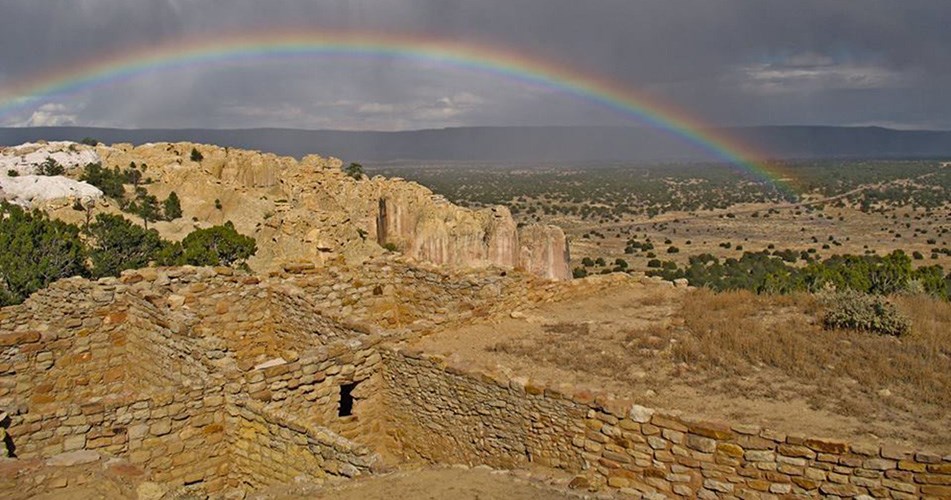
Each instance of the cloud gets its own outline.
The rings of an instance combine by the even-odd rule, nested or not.
[[[878,65],[855,63],[836,63],[832,57],[812,53],[793,55],[782,62],[744,65],[739,68],[739,77],[741,85],[749,91],[764,94],[801,93],[892,88],[901,85],[906,79],[906,75]]]
[[[333,0],[273,0],[262,10],[260,0],[167,0],[144,2],[121,0],[4,0],[0,31],[0,95],[5,81],[22,81],[85,61],[194,38],[291,31],[352,30],[498,47],[502,53],[540,59],[635,92],[642,91],[686,109],[700,121],[713,124],[852,123],[890,120],[951,128],[951,60],[946,57],[951,37],[945,21],[951,14],[948,0],[833,2],[826,0],[677,0],[601,0],[592,3],[573,0]],[[30,109],[15,122],[60,120],[123,127],[252,127],[256,126],[377,128],[509,124],[635,124],[582,98],[522,83],[488,66],[452,64],[434,58],[426,63],[400,57],[361,57],[357,54],[338,54],[334,57],[256,58],[183,67],[179,65],[90,88],[78,94],[56,96],[56,102],[75,107],[65,111]]]
[[[42,105],[34,111],[28,119],[21,125],[26,126],[56,126],[73,125],[77,123],[77,114],[69,107],[63,104],[53,103],[48,103]]]

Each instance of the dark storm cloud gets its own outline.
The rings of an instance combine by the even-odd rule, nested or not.
[[[55,66],[188,36],[294,27],[301,29],[347,29],[436,36],[504,46],[615,80],[678,104],[711,123],[733,124],[821,123],[826,124],[877,124],[906,127],[951,128],[951,60],[945,53],[951,45],[951,4],[945,0],[924,1],[732,0],[482,0],[478,1],[418,0],[336,1],[262,0],[0,0],[0,85]],[[0,123],[75,123],[119,126],[214,127],[280,126],[322,128],[411,128],[482,124],[624,124],[627,117],[575,98],[487,75],[399,60],[277,61],[263,63],[216,65],[146,75],[124,83],[50,99],[13,115],[0,116]]]

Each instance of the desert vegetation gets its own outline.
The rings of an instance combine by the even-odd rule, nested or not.
[[[3,202],[0,206],[0,306],[18,303],[34,292],[61,278],[76,276],[94,277],[117,276],[124,270],[145,267],[153,263],[160,265],[239,265],[256,252],[256,244],[252,238],[239,234],[231,223],[193,231],[181,242],[164,241],[155,230],[141,227],[118,215],[100,214],[85,229],[50,218],[40,210],[31,211]]]

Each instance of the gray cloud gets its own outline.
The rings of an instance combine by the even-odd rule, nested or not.
[[[951,60],[945,53],[951,42],[951,5],[945,0],[830,2],[826,0],[716,0],[593,0],[585,3],[574,0],[328,0],[174,0],[131,2],[127,0],[0,0],[0,95],[5,84],[79,61],[92,61],[133,47],[158,45],[186,37],[280,29],[355,30],[440,37],[463,42],[488,43],[609,78],[677,104],[708,122],[731,125],[800,123],[889,125],[906,127],[951,128]],[[345,60],[296,58],[219,63],[156,72],[70,94],[45,98],[13,113],[0,114],[0,124],[69,123],[126,127],[242,127],[265,126],[362,129],[392,129],[491,124],[631,124],[628,116],[573,96],[489,74],[407,60],[387,58]]]

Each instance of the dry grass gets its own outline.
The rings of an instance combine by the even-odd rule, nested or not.
[[[702,401],[742,401],[744,406],[736,415],[721,405],[722,418],[754,420],[756,411],[773,412],[805,406],[816,413],[788,416],[801,432],[812,422],[827,426],[826,414],[845,417],[840,430],[849,422],[862,422],[848,432],[900,440],[920,446],[951,450],[951,440],[944,431],[951,423],[951,303],[924,297],[895,297],[891,299],[904,314],[913,319],[912,332],[899,338],[865,332],[823,329],[821,304],[811,295],[761,296],[746,292],[715,293],[701,289],[646,306],[641,300],[626,302],[628,309],[607,308],[581,322],[562,316],[560,321],[544,325],[541,332],[503,337],[487,345],[486,350],[522,359],[537,370],[564,370],[563,379],[586,383],[599,377],[617,383],[648,403],[694,411],[706,411]],[[769,418],[788,419],[765,412]]]
[[[944,410],[951,409],[951,304],[926,297],[904,297],[896,300],[900,309],[915,321],[910,335],[899,338],[860,332],[824,330],[817,319],[817,304],[811,296],[759,296],[746,292],[714,293],[701,289],[685,298],[682,312],[686,331],[672,351],[675,360],[743,376],[758,367],[776,368],[792,379],[815,385],[821,399],[836,398],[848,389],[875,395],[884,389],[900,397],[894,402],[901,404],[900,400],[933,405]],[[862,412],[861,407],[845,413]]]
[[[592,329],[588,323],[567,323],[563,322],[544,326],[545,336],[503,341],[489,347],[490,351],[525,357],[576,371],[628,381],[641,380],[645,373],[630,359],[633,354],[643,359],[658,356],[669,345],[669,335],[663,326],[652,326],[642,330],[629,330],[624,332],[620,343],[616,332],[602,329]]]

